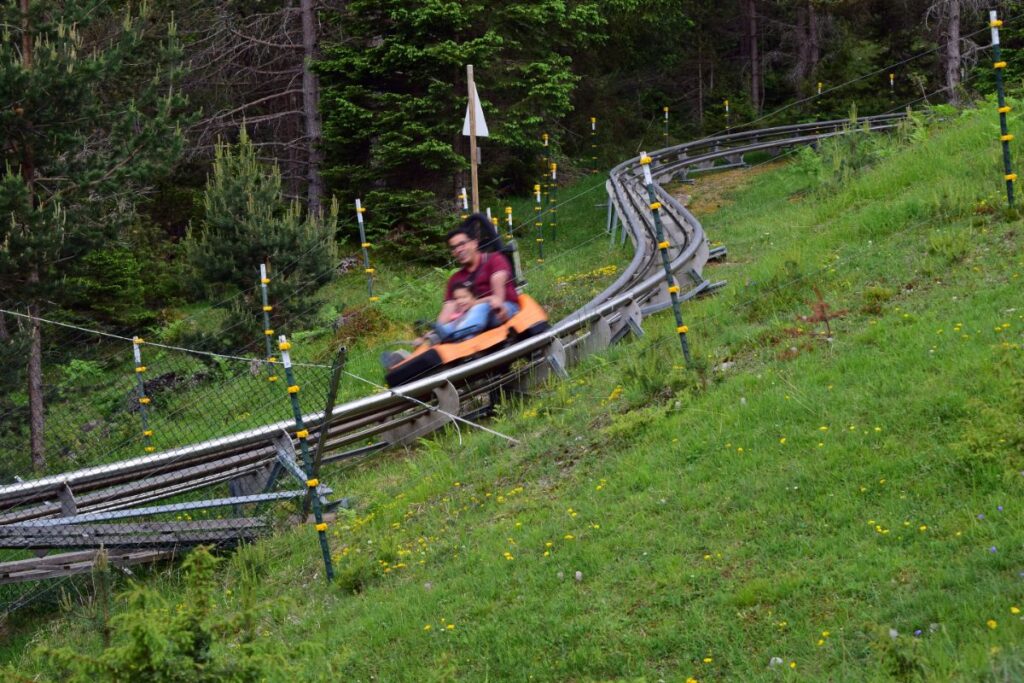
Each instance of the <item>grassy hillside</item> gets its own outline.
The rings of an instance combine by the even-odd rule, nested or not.
[[[909,126],[896,142],[846,141],[749,180],[703,219],[709,235],[729,246],[729,261],[710,268],[709,277],[729,279],[727,290],[684,309],[699,367],[684,369],[668,313],[647,321],[648,335],[586,360],[566,382],[554,382],[525,401],[508,403],[492,427],[519,440],[516,446],[464,427],[355,469],[328,471],[323,478],[358,505],[330,528],[339,580],[326,587],[312,529],[289,532],[234,554],[215,577],[215,614],[252,616],[222,631],[213,655],[221,660],[257,650],[269,680],[834,680],[1020,680],[1024,675],[1024,510],[1018,500],[1024,487],[1024,360],[1021,356],[1021,221],[1002,212],[996,118],[988,109],[934,126]],[[35,631],[31,645],[67,645],[98,652],[94,608],[78,606]],[[177,572],[150,582],[165,604],[148,608],[155,625],[188,607]],[[53,658],[29,646],[10,654],[18,671],[59,678]],[[698,199],[724,181],[710,178],[681,189]],[[830,310],[830,338],[823,323],[801,320]]]

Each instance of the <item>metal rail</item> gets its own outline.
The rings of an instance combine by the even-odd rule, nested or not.
[[[373,438],[379,441],[323,460],[329,462],[371,454],[386,444],[406,443],[448,423],[469,404],[499,387],[541,381],[550,371],[562,372],[568,355],[575,358],[600,349],[630,333],[642,333],[642,317],[663,308],[667,295],[637,158],[613,167],[606,185],[611,206],[634,245],[634,258],[615,281],[581,308],[564,317],[547,332],[512,345],[487,356],[410,383],[334,407],[329,416],[317,412],[303,417],[311,434],[327,427],[324,452],[333,452]],[[0,526],[56,517],[73,524],[77,516],[116,511],[162,500],[265,471],[276,461],[272,440],[293,425],[289,420],[145,456],[0,487]],[[706,138],[650,153],[652,174],[660,180],[726,165],[742,165],[744,155],[755,151],[776,153],[851,131],[851,121],[839,120],[791,125]],[[709,289],[701,274],[711,252],[701,223],[675,198],[658,186],[667,240],[672,244],[671,267],[679,285],[692,284],[691,295]],[[856,124],[877,132],[895,127],[903,114],[861,118]],[[131,515],[126,511],[115,515],[119,518]]]

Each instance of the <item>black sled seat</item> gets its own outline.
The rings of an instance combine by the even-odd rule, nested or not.
[[[549,330],[548,317],[541,306],[528,295],[519,294],[520,311],[505,323],[464,341],[417,347],[410,356],[387,371],[385,379],[390,388],[430,375],[445,366],[453,366],[501,348],[511,341],[519,341]]]

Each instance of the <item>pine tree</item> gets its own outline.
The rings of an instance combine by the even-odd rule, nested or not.
[[[369,224],[376,237],[390,236],[381,246],[403,247],[406,254],[423,255],[424,250],[443,248],[442,236],[454,211],[454,198],[468,165],[468,145],[461,134],[466,99],[465,64],[475,64],[478,89],[491,132],[483,151],[482,181],[485,195],[503,189],[523,189],[535,182],[531,159],[539,154],[539,134],[571,112],[571,95],[579,77],[572,72],[570,53],[599,39],[603,25],[596,1],[520,0],[506,4],[476,0],[445,4],[431,0],[350,0],[340,18],[346,40],[324,45],[325,59],[319,65],[323,86],[324,142],[327,159],[324,174],[331,188],[347,202],[359,196],[375,217]]]
[[[258,310],[254,299],[260,263],[270,264],[275,308],[274,318],[291,317],[309,308],[310,293],[333,276],[337,252],[335,234],[337,229],[338,205],[334,201],[326,215],[305,215],[298,201],[286,202],[283,197],[281,173],[276,164],[267,165],[260,161],[252,141],[243,128],[237,145],[217,144],[213,168],[204,195],[204,217],[191,227],[184,243],[187,260],[194,272],[196,285],[213,301],[235,302],[234,313]],[[230,339],[244,342],[257,320],[250,320],[248,325],[240,325]],[[248,305],[237,306],[238,293],[249,293]]]
[[[145,14],[116,13],[108,3],[85,0],[46,2],[20,0],[20,4],[6,2],[0,10],[0,130],[3,166],[0,170],[0,275],[4,301],[16,302],[35,317],[44,312],[44,302],[61,302],[63,278],[74,274],[77,260],[110,245],[132,214],[133,203],[148,180],[160,173],[179,152],[182,141],[175,128],[184,102],[173,89],[180,52],[173,24],[159,40],[150,35]],[[43,341],[40,323],[34,319],[29,325],[28,381],[32,466],[37,472],[45,467],[42,355]]]

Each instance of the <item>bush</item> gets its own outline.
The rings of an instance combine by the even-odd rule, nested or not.
[[[288,667],[287,662],[273,658],[255,643],[256,619],[251,608],[230,620],[223,619],[215,608],[214,593],[218,592],[215,571],[218,560],[202,547],[192,552],[183,563],[185,574],[185,594],[180,604],[172,608],[154,590],[136,584],[125,595],[129,609],[110,620],[111,644],[98,655],[82,654],[71,648],[42,648],[36,653],[40,660],[49,660],[58,673],[58,680],[74,683],[91,683],[96,680],[115,681],[146,681],[150,683],[281,680]],[[225,648],[219,640],[230,640]]]
[[[339,206],[334,201],[329,212],[322,216],[304,216],[298,202],[284,202],[280,170],[275,166],[266,166],[257,159],[254,146],[243,129],[238,145],[232,147],[224,143],[217,146],[212,176],[208,181],[204,197],[205,217],[189,229],[184,245],[186,260],[192,270],[192,286],[197,293],[232,310],[230,328],[241,328],[238,335],[233,332],[228,338],[256,338],[260,333],[261,316],[251,314],[262,306],[259,291],[260,264],[268,264],[275,321],[304,314],[312,308],[309,294],[332,279],[337,255],[335,238]]]

